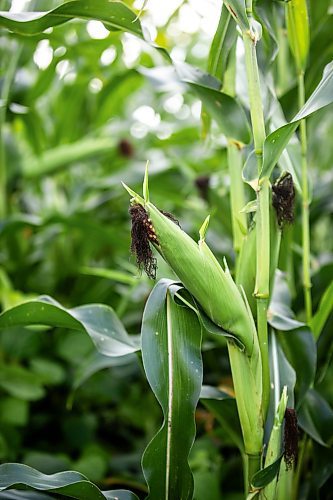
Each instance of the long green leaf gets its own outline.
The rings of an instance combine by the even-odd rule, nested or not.
[[[246,30],[250,29],[249,22],[246,12],[246,7],[245,0],[226,0],[224,3],[237,23],[240,27],[242,31],[246,31]]]
[[[180,288],[169,280],[161,280],[154,288],[147,302],[143,316],[142,331],[142,354],[145,371],[150,385],[163,410],[164,420],[161,428],[146,448],[142,461],[143,469],[149,488],[149,499],[169,500],[174,499],[191,500],[193,491],[193,477],[187,460],[195,437],[195,428],[194,413],[199,398],[202,379],[201,340],[201,329],[196,314],[192,309],[177,305],[171,296]]]
[[[66,328],[76,330],[87,333],[90,336],[96,347],[103,354],[110,356],[122,356],[139,350],[139,345],[136,338],[131,338],[127,333],[122,324],[111,307],[100,304],[94,304],[82,306],[71,309],[67,309],[50,297],[41,297],[39,300],[27,302],[7,310],[0,315],[0,328],[6,328],[18,326],[43,325]]]
[[[218,78],[223,82],[224,74],[226,67],[229,54],[231,49],[235,42],[237,37],[237,33],[234,22],[231,20],[231,16],[227,9],[222,5],[221,13],[219,23],[212,42],[208,59],[208,72],[212,75]]]
[[[131,492],[126,490],[116,490],[103,492],[83,475],[75,471],[62,472],[50,475],[44,474],[26,465],[14,463],[0,465],[0,491],[10,489],[19,489],[23,487],[39,491],[50,491],[64,496],[81,500],[137,500],[137,496]]]
[[[333,410],[326,400],[314,389],[309,389],[299,410],[298,417],[300,427],[306,432],[317,442],[323,446],[333,446]]]
[[[46,175],[50,175],[67,166],[86,159],[89,158],[112,153],[115,149],[113,140],[109,138],[85,138],[70,144],[62,145],[46,151],[37,157],[28,157],[23,159],[22,164],[22,176],[29,178],[34,178]]]
[[[286,19],[288,38],[291,50],[295,60],[298,71],[304,71],[305,69],[310,44],[309,23],[309,19],[307,9],[307,0],[289,0],[285,2],[286,8]]]
[[[311,328],[313,332],[315,339],[318,339],[325,324],[329,316],[333,309],[333,280],[332,283],[328,286],[323,295],[320,302],[319,307],[315,315],[312,319],[311,324]]]
[[[287,124],[279,128],[268,135],[264,143],[263,160],[263,165],[260,177],[269,177],[271,174],[282,153],[299,124],[301,120],[305,118],[333,102],[333,61],[325,67],[322,78],[318,85],[305,104],[293,119]]]
[[[116,1],[102,0],[76,0],[67,2],[52,10],[45,12],[26,12],[22,13],[0,12],[0,26],[5,27],[14,32],[25,35],[32,35],[40,33],[49,28],[59,25],[76,18],[88,20],[92,19],[102,21],[108,29],[125,31],[143,38],[142,28],[140,22],[134,12],[129,9],[124,3]]]

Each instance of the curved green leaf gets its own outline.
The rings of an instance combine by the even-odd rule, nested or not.
[[[318,339],[325,324],[329,316],[333,309],[333,280],[325,291],[321,299],[318,309],[311,322],[311,328],[313,332],[315,339]]]
[[[312,437],[317,442],[323,446],[333,446],[333,410],[327,402],[318,392],[313,389],[309,389],[305,396],[301,406],[298,412],[298,419],[300,427]]]
[[[141,24],[134,12],[129,9],[124,3],[116,1],[100,0],[77,0],[67,2],[52,10],[45,12],[25,12],[21,13],[3,12],[0,13],[0,25],[16,33],[27,35],[32,35],[40,33],[49,28],[62,24],[75,18],[88,20],[92,19],[102,21],[108,29],[125,31],[143,38]]]
[[[111,307],[100,304],[94,304],[82,306],[71,309],[67,309],[50,297],[44,296],[38,300],[27,302],[7,310],[0,315],[0,328],[6,328],[18,326],[43,325],[66,328],[77,330],[87,333],[90,337],[99,351],[107,356],[123,356],[130,353],[136,352],[140,348],[137,339],[129,336],[120,321]]]
[[[14,463],[0,465],[0,490],[29,488],[40,491],[48,491],[60,494],[67,497],[83,500],[117,500],[137,500],[137,496],[129,491],[121,490],[107,491],[103,492],[83,475],[75,471],[62,472],[50,475],[44,474],[26,465]]]
[[[245,144],[249,143],[251,139],[249,124],[245,113],[242,107],[235,99],[228,95],[213,89],[196,84],[197,83],[187,82],[189,86],[197,95],[204,105],[207,111],[218,124],[223,134],[230,138]]]
[[[269,484],[277,475],[279,471],[280,465],[283,455],[282,453],[273,463],[256,473],[253,477],[251,482],[253,487],[258,488],[262,488]]]
[[[305,104],[293,119],[287,124],[279,128],[268,135],[264,143],[263,158],[263,165],[260,177],[270,177],[274,167],[278,161],[282,153],[299,124],[301,120],[333,102],[333,61],[325,67],[322,78],[318,85]]]
[[[164,420],[161,428],[146,448],[142,461],[143,469],[149,488],[149,499],[191,499],[193,491],[193,477],[187,460],[195,437],[195,425],[194,414],[199,397],[202,379],[201,340],[201,329],[195,312],[189,308],[177,305],[171,297],[179,287],[169,280],[162,280],[157,283],[149,297],[144,311],[142,327],[142,353],[144,368],[150,385],[163,410]]]

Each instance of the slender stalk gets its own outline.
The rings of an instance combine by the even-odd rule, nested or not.
[[[7,171],[5,150],[4,137],[4,130],[6,118],[6,115],[10,90],[15,74],[21,52],[21,48],[16,47],[16,50],[11,54],[9,54],[9,60],[8,67],[6,70],[3,82],[0,99],[1,99],[0,112],[0,219],[2,219],[6,216],[7,210]]]
[[[235,141],[229,140],[227,149],[228,159],[228,164],[230,179],[230,195],[232,219],[233,243],[236,255],[238,255],[241,248],[244,236],[247,230],[247,226],[246,213],[240,213],[245,204],[244,185],[242,178],[242,155],[241,146],[237,143]]]
[[[254,475],[261,467],[261,454],[256,455],[252,455],[246,454],[247,459],[248,487],[248,492],[250,492],[252,488],[251,484],[251,480]]]
[[[309,215],[309,198],[308,175],[307,152],[307,140],[306,121],[303,119],[300,124],[301,156],[302,188],[303,203],[302,204],[302,246],[303,250],[302,255],[302,260],[303,282],[306,317],[308,324],[311,320],[312,316],[311,278],[310,271],[310,238]],[[300,109],[304,105],[305,101],[304,76],[304,72],[302,70],[298,76],[298,104]]]
[[[270,245],[270,232],[269,213],[270,191],[269,179],[265,177],[258,183],[257,192],[256,239],[257,251],[257,262],[255,292],[254,291],[257,301],[257,322],[259,343],[262,358],[263,374],[263,388],[262,405],[264,419],[267,413],[269,403],[270,391],[270,378],[267,334],[267,311],[269,300]],[[261,172],[263,146],[266,134],[265,128],[257,59],[256,54],[256,41],[250,31],[243,34],[250,106],[255,152],[257,158],[258,172],[258,178]]]

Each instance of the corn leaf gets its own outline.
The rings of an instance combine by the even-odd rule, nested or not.
[[[231,19],[231,15],[227,9],[222,5],[221,13],[219,23],[212,42],[208,59],[208,72],[212,75],[216,77],[223,83],[223,80],[228,58],[230,51],[237,38],[237,33],[234,22]]]
[[[264,144],[263,161],[263,165],[260,177],[270,177],[274,167],[279,160],[282,153],[299,124],[301,120],[305,118],[333,102],[333,61],[325,67],[322,78],[318,85],[305,104],[293,119],[287,124],[277,129],[267,136]]]
[[[327,320],[333,309],[333,281],[327,288],[322,297],[317,311],[311,322],[311,328],[313,332],[315,339],[318,339],[324,327]]]
[[[317,442],[323,446],[332,446],[333,442],[333,410],[326,400],[314,389],[309,389],[299,410],[298,417],[300,427],[306,432]]]
[[[135,352],[139,349],[139,344],[136,338],[131,338],[128,334],[120,321],[111,307],[100,304],[94,304],[82,306],[71,309],[66,309],[56,301],[50,297],[43,296],[39,300],[27,302],[7,310],[0,315],[0,329],[19,326],[42,325],[46,325],[52,327],[60,327],[80,331],[89,335],[98,350],[103,354],[110,356],[123,356]]]
[[[228,0],[224,2],[224,3],[235,20],[243,32],[250,28],[249,23],[249,21],[246,13],[246,9],[245,0]]]
[[[107,491],[103,492],[83,475],[80,473],[72,471],[62,472],[50,475],[44,474],[26,465],[14,463],[0,465],[0,491],[11,489],[25,488],[40,491],[48,491],[53,493],[57,493],[63,496],[83,500],[137,500],[138,497],[130,491],[120,490]]]
[[[174,498],[191,499],[193,490],[193,477],[187,460],[195,437],[195,428],[194,413],[199,398],[202,380],[201,339],[201,328],[196,314],[192,309],[177,305],[172,298],[173,293],[179,289],[171,280],[160,280],[150,295],[144,311],[142,327],[142,354],[144,367],[148,381],[163,410],[164,420],[162,426],[145,450],[142,462],[144,472],[149,488],[149,499],[169,499]]]
[[[137,18],[134,12],[129,9],[124,3],[116,1],[100,0],[79,0],[67,2],[52,10],[44,12],[25,12],[21,13],[3,12],[0,13],[0,26],[5,27],[13,32],[25,35],[32,35],[40,33],[49,28],[60,25],[73,19],[81,19],[88,20],[92,19],[101,21],[109,30],[119,30],[129,32],[143,39],[143,34],[140,22]]]
[[[307,58],[309,50],[310,41],[309,26],[309,21],[307,9],[307,0],[288,0],[286,3],[286,19],[288,38],[292,54],[293,54],[298,70],[303,71],[305,70]]]

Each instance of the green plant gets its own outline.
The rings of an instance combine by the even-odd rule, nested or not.
[[[36,489],[37,498],[60,496],[87,499],[104,498],[205,499],[209,488],[211,499],[238,497],[277,499],[319,496],[319,491],[329,491],[332,462],[333,395],[328,382],[331,376],[332,266],[331,213],[330,141],[326,140],[327,157],[316,150],[320,134],[328,134],[333,125],[325,108],[333,102],[333,46],[330,40],[329,2],[309,3],[297,0],[279,4],[234,0],[224,2],[208,56],[207,73],[195,56],[201,33],[189,37],[187,63],[176,62],[170,55],[173,15],[154,43],[147,39],[139,17],[125,3],[102,0],[51,3],[49,12],[20,14],[0,12],[4,49],[0,123],[1,256],[0,297],[3,311],[0,317],[2,356],[0,370],[2,430],[0,437],[1,460],[13,462],[0,465],[0,487],[18,499]],[[134,139],[132,111],[142,104],[158,109],[161,123],[172,120],[161,104],[174,88],[189,108],[194,99],[201,102],[201,139],[191,117],[174,119],[170,135],[156,137],[153,132]],[[56,429],[51,413],[66,400],[74,415],[64,411],[59,416],[68,448],[48,447],[38,431],[46,420]],[[134,69],[126,67],[120,56],[127,39],[120,41],[118,31],[130,33],[146,45]],[[138,263],[157,284],[137,275],[133,264],[128,262],[128,217],[121,179],[131,197],[132,247]],[[39,73],[31,66],[37,42],[46,40],[54,55],[48,68]],[[104,39],[91,41],[85,31],[86,20],[99,20],[109,32]],[[147,167],[141,196],[136,192],[144,171],[144,159],[152,155],[149,196]],[[34,85],[14,78],[22,66],[35,77]],[[99,61],[112,43],[113,66],[102,66]],[[72,66],[67,83],[59,77],[59,62]],[[308,178],[310,166],[319,180],[313,185],[312,211]],[[26,441],[20,430],[30,426],[35,442]],[[52,393],[49,412],[42,403],[48,392]],[[146,379],[162,410],[163,416],[147,387]],[[124,442],[130,451],[122,456],[119,452]],[[296,414],[301,435],[298,448]],[[176,214],[183,229],[166,209]],[[43,294],[58,297],[66,306]],[[145,486],[139,465],[141,456]],[[237,485],[231,482],[237,470]],[[200,148],[204,138],[209,147]],[[96,302],[112,303],[113,308]]]

